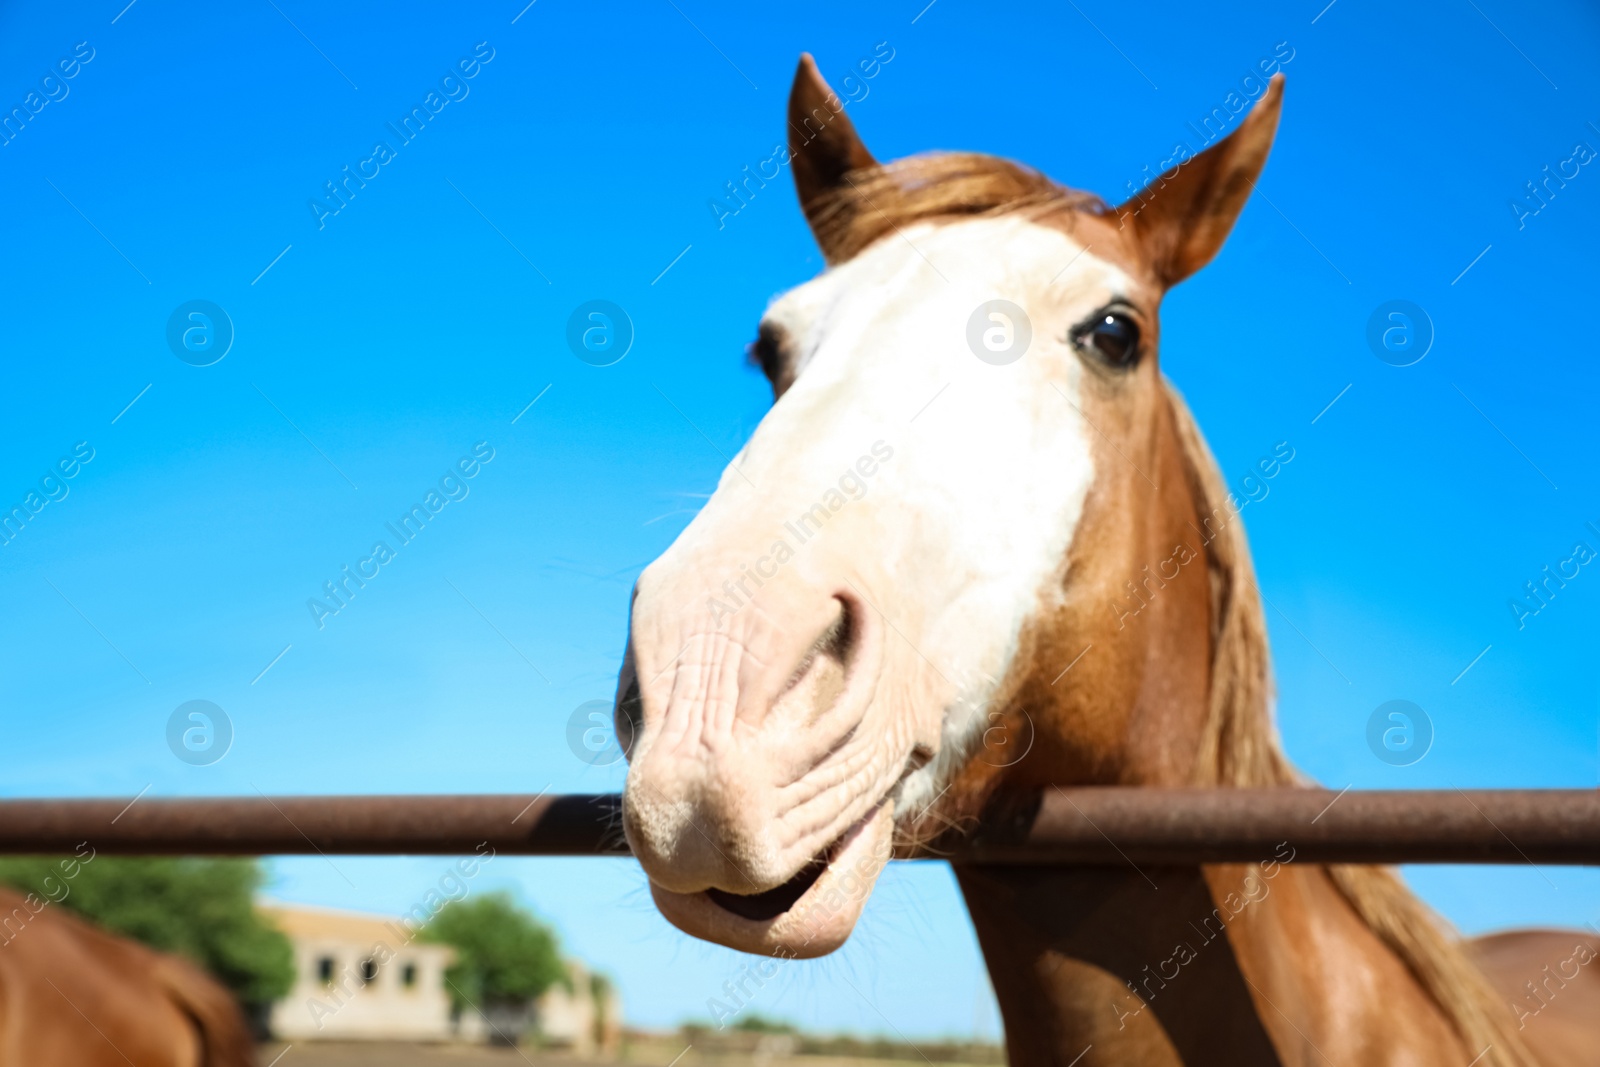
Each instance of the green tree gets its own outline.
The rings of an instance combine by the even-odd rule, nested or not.
[[[753,1012],[745,1014],[735,1025],[734,1029],[743,1031],[770,1034],[796,1034],[800,1031],[792,1024],[777,1020],[772,1020]]]
[[[570,983],[554,933],[517,904],[508,893],[499,892],[447,904],[423,931],[421,939],[449,945],[457,950],[457,959],[445,973],[456,1010],[523,1009],[555,982]]]
[[[27,857],[0,860],[0,881],[44,896],[60,896],[63,883],[69,891],[55,906],[71,909],[105,928],[163,951],[181,954],[197,962],[228,987],[245,1006],[260,1007],[286,995],[294,981],[292,948],[286,936],[266,921],[254,908],[254,894],[262,879],[261,866],[254,860],[230,859],[100,857],[81,865],[74,877],[64,880],[56,859]],[[46,892],[45,876],[52,875],[53,894]]]

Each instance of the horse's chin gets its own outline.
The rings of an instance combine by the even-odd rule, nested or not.
[[[815,958],[832,952],[847,940],[890,854],[893,825],[893,801],[883,801],[785,885],[761,894],[743,897],[716,890],[687,893],[669,891],[651,882],[651,891],[657,907],[667,919],[687,934],[744,952],[787,958]]]

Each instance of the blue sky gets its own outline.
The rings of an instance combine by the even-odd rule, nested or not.
[[[0,149],[0,193],[8,203],[0,403],[0,504],[19,504],[80,441],[94,451],[0,555],[3,792],[20,796],[611,790],[623,769],[587,767],[566,748],[568,713],[612,691],[632,577],[679,532],[770,403],[766,383],[741,358],[765,303],[821,266],[784,178],[720,223],[710,201],[782,138],[786,87],[803,49],[835,80],[886,42],[893,53],[850,110],[880,159],[935,148],[992,151],[1118,201],[1264,58],[1292,49],[1280,139],[1253,200],[1217,261],[1166,300],[1162,358],[1234,480],[1282,440],[1296,455],[1245,512],[1269,609],[1285,742],[1298,764],[1330,787],[1594,786],[1600,778],[1600,702],[1593,655],[1600,572],[1586,566],[1521,630],[1508,602],[1582,540],[1600,549],[1592,396],[1600,169],[1584,163],[1536,214],[1510,206],[1583,143],[1600,150],[1599,15],[1579,5],[1472,0],[1418,4],[1165,5],[814,4],[786,13],[706,0],[619,4],[324,5],[262,0],[233,5],[97,2],[0,9],[0,105],[40,108]],[[756,1009],[819,1027],[922,1036],[997,1032],[979,956],[948,869],[916,863],[889,872],[853,941],[834,959],[794,965],[762,993]],[[699,1015],[740,957],[680,936],[653,912],[639,871],[626,861],[500,859],[482,877],[514,888],[557,927],[568,949],[617,976],[632,1020],[661,1026]],[[1412,884],[1463,929],[1600,920],[1593,871],[1414,867]],[[271,893],[286,900],[399,912],[437,880],[443,859],[271,860]],[[494,451],[456,499],[320,630],[305,605],[481,441]],[[568,314],[593,298],[624,307],[637,336],[621,363],[586,366],[565,345]],[[197,698],[225,708],[236,734],[226,758],[206,767],[176,760],[164,740],[173,709]],[[1416,702],[1434,723],[1433,748],[1412,766],[1386,765],[1366,745],[1367,717],[1392,698]],[[1427,357],[1407,368],[1380,362],[1365,340],[1369,316],[1391,299],[1420,305],[1435,335]],[[192,299],[224,308],[235,337],[219,363],[193,367],[167,347],[168,317]],[[395,152],[335,215],[308,205],[383,139]],[[388,130],[432,91],[453,97],[410,144]]]

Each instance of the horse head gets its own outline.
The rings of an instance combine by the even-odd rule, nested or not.
[[[1279,120],[1281,74],[1230,135],[1180,163],[1119,208],[1062,187],[1022,166],[979,154],[934,154],[878,165],[808,56],[802,58],[789,102],[789,167],[828,269],[771,303],[751,351],[771,381],[776,400],[697,517],[637,581],[616,707],[629,758],[623,826],[664,916],[688,933],[746,951],[791,956],[824,955],[847,938],[894,843],[974,821],[997,798],[1058,784],[1191,782],[1204,738],[1215,593],[1201,558],[1214,523],[1183,440],[1193,427],[1160,373],[1158,308],[1166,290],[1209,262],[1225,239],[1263,167]]]

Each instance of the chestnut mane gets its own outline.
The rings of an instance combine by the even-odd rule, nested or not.
[[[1230,506],[1219,468],[1180,393],[1168,382],[1167,391],[1202,514],[1220,514],[1224,523],[1207,548],[1214,601],[1213,667],[1208,715],[1196,769],[1197,784],[1230,787],[1304,785],[1305,781],[1283,753],[1273,718],[1269,647],[1261,602],[1242,520]],[[1385,866],[1327,865],[1326,872],[1357,914],[1406,966],[1447,1017],[1472,1053],[1490,1047],[1482,1062],[1503,1067],[1535,1067],[1512,1024],[1513,1015],[1463,951],[1458,937]]]
[[[1098,215],[1109,214],[1113,210],[1095,195],[1063,187],[1035,170],[1013,162],[978,153],[928,153],[849,172],[843,183],[806,206],[814,233],[831,264],[846,261],[883,236],[918,221],[937,218],[1022,214],[1037,218],[1073,211]]]

